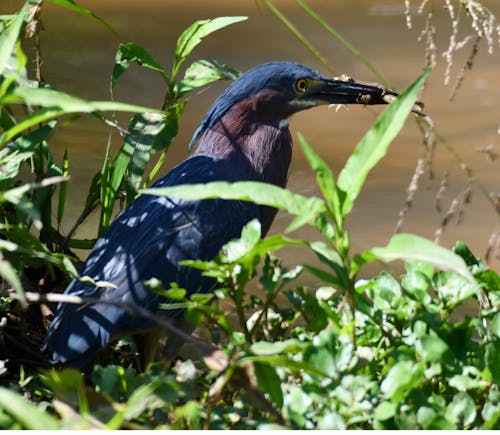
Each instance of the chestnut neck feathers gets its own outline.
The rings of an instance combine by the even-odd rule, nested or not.
[[[235,104],[209,129],[202,134],[195,153],[203,153],[224,159],[229,158],[242,165],[247,165],[255,174],[258,180],[274,184],[282,187],[286,185],[292,152],[292,141],[288,126],[288,118],[294,111],[282,100],[277,92],[272,90],[265,90],[248,99]]]

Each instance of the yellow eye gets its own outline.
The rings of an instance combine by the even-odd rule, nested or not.
[[[296,91],[302,93],[306,91],[307,89],[307,80],[303,78],[300,79],[296,81],[295,86]]]

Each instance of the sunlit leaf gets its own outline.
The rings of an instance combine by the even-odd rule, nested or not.
[[[200,60],[195,62],[188,67],[182,80],[178,84],[176,88],[178,97],[179,97],[193,90],[204,86],[217,80],[225,79],[236,80],[240,75],[240,73],[226,65],[214,60]]]
[[[26,2],[22,9],[16,14],[12,22],[8,28],[3,30],[0,34],[0,75],[4,73],[5,69],[18,40],[29,4],[30,3]]]
[[[437,245],[429,240],[412,234],[397,234],[391,238],[389,244],[385,247],[380,247],[374,248],[370,251],[379,259],[386,262],[397,260],[420,260],[432,264],[438,268],[455,272],[467,279],[472,283],[476,283],[462,258],[447,249]]]
[[[19,394],[4,387],[0,387],[0,409],[10,415],[22,428],[30,430],[54,430],[59,429],[59,425],[55,419],[47,412],[42,410],[29,402]]]
[[[397,363],[391,368],[381,384],[381,390],[387,398],[395,402],[399,402],[407,396],[411,391],[419,386],[423,378],[423,367],[413,361],[401,361]]]
[[[176,76],[180,67],[194,49],[201,41],[205,37],[218,30],[227,26],[248,19],[244,16],[237,16],[233,17],[220,17],[212,19],[197,21],[185,30],[179,38],[176,45],[172,78],[173,80]]]
[[[417,99],[418,94],[431,70],[430,67],[392,103],[388,106],[358,144],[338,176],[337,187],[346,194],[342,206],[342,213],[345,217],[352,209],[355,200],[359,194],[369,172],[382,158],[386,153],[390,144],[402,128]]]
[[[134,62],[140,65],[158,72],[168,85],[169,79],[168,75],[161,66],[144,47],[132,42],[125,44],[120,44],[115,57],[115,64],[113,68],[110,85],[112,91],[118,79],[130,66],[130,64]]]
[[[325,210],[325,204],[321,199],[314,197],[306,197],[286,190],[280,187],[274,185],[258,182],[245,182],[232,183],[224,182],[215,182],[204,184],[179,185],[170,187],[143,189],[141,193],[172,197],[182,198],[188,200],[194,200],[211,199],[215,198],[250,201],[260,205],[266,205],[285,210],[290,214],[302,216],[304,223],[309,222],[313,222],[316,216]]]
[[[448,404],[446,415],[449,420],[461,428],[466,428],[470,426],[474,421],[476,417],[476,406],[471,396],[465,392],[458,392],[453,398],[449,405]]]
[[[419,340],[416,345],[416,349],[422,356],[424,360],[436,363],[442,362],[446,353],[449,349],[448,344],[438,337],[434,336],[426,335]]]

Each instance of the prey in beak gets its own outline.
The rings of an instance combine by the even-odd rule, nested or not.
[[[310,102],[316,105],[321,104],[337,105],[352,104],[371,105],[390,104],[397,98],[398,94],[394,91],[379,84],[370,84],[356,81],[347,75],[343,75],[332,79],[323,78],[319,80],[312,80],[304,81],[304,89],[302,93],[298,95],[298,99]],[[417,115],[426,116],[423,112],[423,103],[417,101],[411,111]]]

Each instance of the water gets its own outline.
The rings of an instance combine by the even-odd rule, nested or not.
[[[133,41],[147,48],[160,63],[169,66],[177,36],[194,20],[229,15],[247,15],[249,20],[224,29],[209,37],[197,48],[192,58],[214,58],[243,71],[257,64],[271,60],[294,60],[327,72],[258,1],[150,0],[141,2],[133,0],[80,0],[80,4],[110,23],[119,33],[120,39],[101,26],[81,16],[51,4],[46,4],[42,16],[45,30],[42,34],[43,75],[46,81],[67,92],[89,99],[109,99],[109,76],[118,43]],[[493,144],[496,151],[500,151],[499,112],[500,89],[497,85],[500,63],[498,46],[493,55],[488,55],[483,41],[473,69],[468,73],[455,101],[449,102],[450,87],[443,86],[444,61],[439,55],[439,65],[433,73],[422,98],[427,112],[438,124],[439,131],[468,165],[486,191],[493,191],[500,186],[499,160],[491,162],[477,148]],[[364,1],[307,2],[383,72],[397,90],[402,90],[421,73],[424,63],[424,46],[416,40],[425,21],[422,17],[415,18],[413,31],[406,28],[402,1]],[[382,163],[372,171],[348,221],[354,251],[360,251],[386,244],[393,233],[417,160],[423,153],[420,134],[414,122],[409,120]],[[291,124],[293,135],[300,131],[337,174],[355,145],[375,119],[381,109],[356,107],[338,111],[322,106],[296,115]],[[71,163],[71,181],[68,188],[68,211],[62,230],[68,230],[82,209],[91,178],[101,165],[108,138],[107,128],[90,117],[83,117],[58,129],[51,141],[59,157],[67,147]],[[404,223],[403,230],[432,238],[453,198],[467,186],[467,177],[451,153],[439,144],[434,161],[435,180],[422,176],[417,195]],[[465,241],[479,257],[484,255],[490,235],[499,225],[498,214],[475,186],[471,202],[467,208],[462,225],[456,225],[456,219],[445,229],[441,244],[451,248],[457,239]],[[363,81],[377,81],[373,74],[290,1],[275,2],[312,42],[338,71]],[[115,99],[159,108],[163,98],[162,81],[155,73],[133,66],[119,82],[115,91]],[[191,97],[164,172],[187,156],[187,144],[194,129],[213,100],[227,84],[219,83]],[[317,194],[314,177],[296,146],[289,186],[292,190],[305,194]],[[446,14],[436,1],[439,48],[446,49],[451,26]],[[281,254],[287,265],[314,259],[295,247]],[[435,210],[435,198],[444,172],[449,172],[449,186],[442,198],[443,213]],[[95,236],[95,220],[89,219],[75,236],[84,238]],[[270,233],[281,232],[290,219],[280,212]],[[461,68],[471,49],[456,54],[453,75]],[[13,11],[20,2],[12,0],[1,0],[0,13]],[[295,237],[317,237],[311,230],[303,229],[295,233]],[[485,2],[500,17],[500,5],[495,1]],[[120,144],[116,133],[112,138],[115,148]],[[497,258],[491,265],[498,270],[500,263]]]

